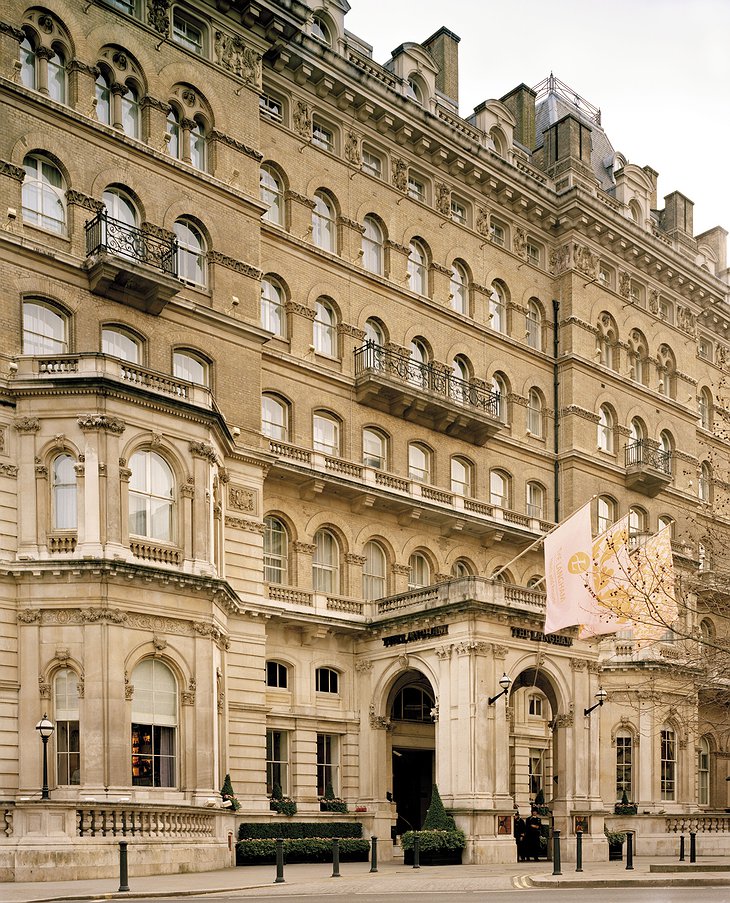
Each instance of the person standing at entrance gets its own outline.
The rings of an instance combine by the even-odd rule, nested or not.
[[[516,808],[514,816],[514,835],[517,848],[517,857],[520,862],[527,860],[525,848],[526,832],[526,823]]]
[[[536,807],[532,805],[531,814],[525,822],[525,860],[533,859],[537,862],[540,852],[541,830],[541,821]]]

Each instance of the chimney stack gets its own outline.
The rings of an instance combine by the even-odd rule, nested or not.
[[[458,106],[458,84],[459,80],[458,65],[458,45],[461,38],[445,27],[441,27],[438,31],[424,41],[422,45],[432,56],[438,68],[438,72],[436,80],[436,88]]]

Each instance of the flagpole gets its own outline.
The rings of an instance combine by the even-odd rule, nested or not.
[[[515,562],[539,545],[550,535],[561,526],[564,521],[555,525],[550,530],[546,532],[521,552],[503,566],[499,568],[491,575],[491,579],[495,579]],[[565,520],[567,520],[592,502],[598,495],[594,494],[583,504],[579,508],[574,510]]]

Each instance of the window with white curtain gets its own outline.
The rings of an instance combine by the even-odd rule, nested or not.
[[[429,562],[425,555],[419,552],[411,554],[409,561],[409,569],[408,590],[415,590],[430,585],[431,581],[431,570]]]
[[[364,552],[365,561],[363,565],[362,590],[363,598],[369,600],[381,598],[386,595],[387,587],[386,572],[387,560],[386,555],[381,545],[373,540],[365,543]]]
[[[261,219],[267,222],[283,226],[284,214],[284,199],[282,179],[277,171],[269,165],[263,165],[260,169],[260,200],[269,207]]]
[[[428,291],[428,281],[427,258],[426,252],[422,244],[418,240],[413,240],[409,245],[409,253],[407,270],[409,278],[408,285],[411,291],[421,295],[427,295]]]
[[[177,260],[178,277],[184,281],[197,286],[203,287],[207,286],[207,250],[205,240],[199,228],[189,220],[181,219],[174,223],[174,231],[178,241]]]
[[[464,497],[472,497],[473,472],[473,466],[470,461],[460,456],[456,456],[451,458],[451,491],[454,493]]]
[[[314,195],[315,206],[312,212],[312,239],[315,246],[327,251],[335,252],[336,248],[335,235],[336,237],[335,214],[334,207],[331,201],[324,193],[319,192]]]
[[[698,796],[698,804],[704,806],[710,805],[710,745],[707,737],[701,737],[699,743],[697,758]]]
[[[526,333],[527,343],[530,348],[537,350],[542,350],[542,311],[539,304],[534,300],[528,301],[528,309],[526,319]]]
[[[102,353],[115,357],[132,364],[139,364],[141,356],[141,344],[132,334],[120,329],[106,326],[102,331]]]
[[[374,429],[369,428],[365,428],[362,435],[363,451],[363,465],[380,470],[386,469],[387,461],[387,440],[385,435]]]
[[[340,455],[340,428],[339,421],[333,416],[324,412],[318,412],[313,415],[313,449],[329,455],[336,456]]]
[[[411,443],[408,448],[408,458],[409,478],[418,482],[425,483],[430,483],[431,479],[431,453],[428,448],[418,443]]]
[[[496,507],[509,508],[509,488],[510,482],[507,474],[498,470],[493,470],[490,474],[490,503]]]
[[[177,710],[177,682],[170,668],[158,659],[145,659],[134,668],[130,680],[134,690],[131,715],[132,781],[133,786],[160,787],[176,787],[176,736],[178,719]]]
[[[269,583],[276,584],[288,584],[288,532],[283,522],[278,517],[268,516],[264,518],[263,554],[264,558],[264,580]]]
[[[64,354],[68,352],[68,319],[49,304],[39,300],[28,300],[23,303],[23,354],[32,355]]]
[[[32,224],[44,229],[61,234],[66,231],[66,187],[64,179],[58,167],[41,155],[33,154],[24,157],[23,166],[25,177],[22,184],[22,209],[24,222]]]
[[[597,427],[597,443],[600,450],[611,453],[614,449],[614,421],[613,414],[607,406],[603,405],[599,408],[599,419]]]
[[[263,328],[282,338],[286,337],[286,315],[284,294],[280,285],[271,278],[263,278],[261,284],[261,300],[260,304],[261,324]]]
[[[172,470],[163,457],[151,450],[143,450],[134,453],[129,462],[131,473],[129,484],[129,534],[169,543],[174,537],[174,524],[173,519],[175,500],[175,483]]]
[[[52,524],[54,530],[77,530],[77,484],[75,466],[75,459],[67,453],[63,453],[56,456],[53,460],[51,468],[52,508]]]
[[[337,357],[337,317],[333,307],[327,300],[319,299],[315,305],[315,316],[313,324],[313,343],[317,353],[331,357]]]
[[[538,389],[532,387],[528,394],[527,421],[527,430],[534,436],[540,438],[543,436],[543,402],[542,397]]]
[[[209,386],[209,365],[204,359],[190,352],[175,351],[173,355],[173,375],[177,378],[189,381],[197,385],[205,386]]]
[[[373,216],[367,215],[364,220],[364,232],[362,238],[363,264],[364,269],[372,273],[379,275],[383,274],[384,241],[383,232],[377,220]]]
[[[340,553],[338,541],[330,530],[323,529],[316,532],[314,539],[315,550],[313,556],[313,585],[315,592],[328,593],[335,593],[340,591]]]
[[[284,442],[288,441],[289,427],[289,407],[284,400],[272,395],[266,394],[262,396],[262,409],[261,418],[263,434],[272,439]]]
[[[62,669],[57,672],[53,680],[54,702],[56,760],[56,780],[59,785],[80,785],[81,752],[80,747],[80,726],[78,680],[76,673],[71,669]]]
[[[466,272],[461,264],[455,262],[452,266],[451,270],[450,287],[450,304],[452,309],[458,313],[468,315],[468,282]]]

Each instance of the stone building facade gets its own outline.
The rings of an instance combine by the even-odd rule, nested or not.
[[[421,44],[404,43],[383,66],[345,24],[348,2],[90,0],[84,5],[9,1],[0,22],[0,268],[0,616],[0,779],[6,828],[0,842],[0,874],[9,880],[42,877],[49,864],[67,877],[114,874],[117,838],[135,827],[132,872],[190,868],[228,865],[237,820],[272,819],[270,796],[279,787],[305,820],[330,819],[319,803],[328,785],[369,832],[387,840],[422,821],[434,780],[468,837],[467,861],[512,861],[511,816],[542,791],[556,825],[569,839],[584,818],[586,856],[605,857],[604,826],[626,827],[612,811],[623,789],[639,808],[634,825],[644,851],[669,852],[688,818],[725,850],[729,744],[723,707],[700,686],[678,637],[722,637],[718,598],[726,517],[724,389],[729,309],[725,230],[693,235],[691,202],[676,190],[658,202],[657,173],[614,152],[596,109],[554,78],[484,102],[465,118],[458,108],[458,37],[444,27]],[[676,565],[684,580],[681,628],[641,650],[631,635],[581,641],[574,630],[545,638],[540,536],[590,499],[596,534],[629,511],[634,544],[672,521]],[[34,727],[45,712],[56,727],[48,746],[50,801],[41,799],[42,746]],[[219,804],[226,773],[242,806],[235,817]],[[586,716],[600,685],[610,693],[606,704]],[[491,703],[504,673],[512,680],[507,693]]]

